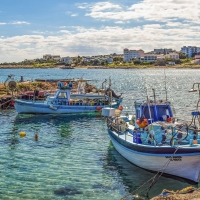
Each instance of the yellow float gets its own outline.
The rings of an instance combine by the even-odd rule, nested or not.
[[[20,138],[22,138],[26,136],[26,132],[20,132],[19,135],[20,133]]]

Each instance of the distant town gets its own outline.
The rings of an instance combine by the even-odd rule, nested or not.
[[[155,49],[149,52],[145,52],[141,49],[137,50],[133,50],[126,48],[123,50],[123,54],[118,54],[114,53],[109,55],[83,56],[69,57],[70,56],[62,57],[59,55],[46,54],[39,58],[31,60],[25,59],[24,61],[16,63],[17,62],[5,63],[1,63],[0,65],[4,65],[4,66],[8,65],[12,66],[13,65],[27,65],[36,67],[57,66],[62,65],[75,67],[80,66],[110,66],[110,67],[115,66],[139,65],[152,65],[156,66],[175,65],[187,64],[196,65],[200,64],[200,47],[192,46],[183,46],[180,51],[178,51],[168,48]]]

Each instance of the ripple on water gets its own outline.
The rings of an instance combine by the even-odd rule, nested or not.
[[[111,143],[107,134],[105,121],[99,116],[94,114],[66,115],[17,115],[14,110],[10,111],[7,110],[0,113],[0,172],[1,176],[0,185],[0,199],[96,199],[119,199],[128,194],[152,177],[155,174],[139,168],[129,163],[116,151]],[[146,93],[144,88],[147,87],[150,96],[152,92],[151,88],[154,87],[158,95],[156,98],[161,99],[165,98],[164,71],[161,69],[147,70],[107,70],[105,76],[105,71],[101,70],[88,70],[84,77],[102,80],[111,76],[113,80],[113,89],[118,93],[123,91],[124,95],[123,104],[124,112],[132,112],[133,108],[133,104],[136,99],[142,99],[146,98]],[[197,94],[187,92],[191,87],[194,82],[199,82],[199,70],[170,70],[166,69],[166,75],[167,85],[168,91],[167,95],[169,100],[172,101],[176,111],[176,116],[186,119],[190,119],[190,112],[196,106]],[[168,176],[162,176],[157,186],[153,187],[150,194],[151,196],[159,194],[163,188],[176,190],[190,185],[182,179]],[[27,78],[43,78],[47,71],[42,69],[40,70],[14,70],[12,73],[18,76],[23,75]],[[63,78],[63,70],[48,69],[48,74],[52,74],[56,78]],[[85,70],[74,70],[70,76],[81,77]],[[20,130],[26,132],[26,137],[20,139],[19,134]],[[9,70],[1,71],[6,76],[11,73]],[[39,137],[37,142],[34,137],[37,132]],[[101,86],[101,82],[96,82],[97,85]],[[130,195],[130,200],[134,197]]]

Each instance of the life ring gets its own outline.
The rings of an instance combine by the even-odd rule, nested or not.
[[[136,120],[136,124],[141,128],[145,128],[148,124],[148,119],[144,118],[142,119],[138,119]]]

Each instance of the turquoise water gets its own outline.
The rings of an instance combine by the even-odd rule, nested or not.
[[[0,199],[107,199],[119,199],[129,194],[139,186],[155,175],[155,174],[139,168],[126,161],[114,148],[111,143],[107,134],[105,120],[98,115],[94,114],[66,115],[18,115],[13,109],[0,112]],[[12,70],[0,69],[0,81],[5,80],[8,74],[16,74],[15,79],[20,79],[20,75],[23,75],[25,79],[44,78],[53,78],[78,77],[101,80],[93,83],[100,87],[103,80],[111,76],[113,83],[113,89],[118,93],[123,92],[124,99],[122,104],[124,108],[124,112],[132,113],[134,100],[146,98],[145,89],[147,86],[149,95],[152,95],[151,88],[155,88],[158,94],[157,98],[161,99],[165,98],[164,69],[126,70],[116,70],[76,69],[71,71],[68,76],[69,70],[55,69],[32,69],[28,70],[20,69]],[[166,69],[166,80],[168,91],[168,98],[173,104],[178,118],[190,120],[190,111],[195,107],[198,98],[198,93],[187,93],[194,82],[198,82],[200,78],[199,74],[200,70],[185,70]],[[183,179],[169,176],[163,176],[150,192],[150,197],[159,194],[164,188],[176,190],[191,185]],[[21,131],[27,132],[25,138],[20,138],[19,133]],[[33,137],[38,134],[38,141]],[[139,199],[143,199],[145,194],[142,194]],[[130,195],[129,199],[134,198]]]

